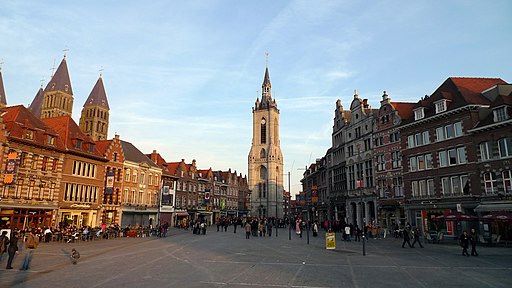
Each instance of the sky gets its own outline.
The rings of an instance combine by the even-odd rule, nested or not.
[[[448,77],[498,77],[508,82],[512,81],[512,18],[512,1],[438,1],[434,0],[402,1],[287,1],[192,0],[178,1],[3,1],[0,10],[0,61],[8,105],[30,104],[41,84],[46,85],[65,52],[74,94],[73,118],[78,123],[82,107],[101,71],[110,107],[109,139],[116,134],[146,153],[156,150],[169,162],[196,160],[199,169],[228,170],[247,176],[247,159],[252,139],[252,108],[261,91],[268,51],[268,64],[273,95],[280,111],[280,131],[285,173],[290,173],[292,195],[302,190],[300,180],[306,166],[324,156],[330,146],[335,104],[339,98],[345,109],[349,109],[356,88],[360,98],[365,98],[377,109],[384,89],[393,101],[416,102],[423,96],[430,94]]]

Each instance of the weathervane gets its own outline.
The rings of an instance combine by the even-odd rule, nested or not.
[[[66,48],[62,50],[64,55],[63,57],[66,58],[66,52],[70,50],[67,48],[67,45]]]
[[[268,50],[266,50],[266,67],[268,67],[268,62],[269,54]]]
[[[99,73],[100,79],[102,76],[102,72],[104,71],[103,66],[100,66]]]

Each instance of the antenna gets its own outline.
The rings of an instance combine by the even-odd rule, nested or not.
[[[266,66],[268,69],[268,63],[269,53],[267,48],[266,53]]]
[[[2,67],[3,63],[4,65],[3,59],[0,59],[0,73],[2,69]]]
[[[67,48],[67,45],[66,48],[62,50],[64,55],[63,57],[66,58],[66,52],[70,50]]]
[[[41,83],[40,82],[40,86],[42,89],[45,80],[44,77],[44,75],[40,81]]]
[[[102,72],[104,71],[103,66],[99,66],[102,68],[99,69],[99,73],[101,73],[99,75],[101,79],[102,76]]]

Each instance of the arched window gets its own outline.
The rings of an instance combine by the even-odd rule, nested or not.
[[[260,158],[262,158],[262,159],[266,158],[266,152],[264,148],[262,148],[260,152]]]

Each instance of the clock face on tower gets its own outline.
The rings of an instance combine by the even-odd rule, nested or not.
[[[262,119],[261,122],[262,125],[266,124],[266,123],[265,119]]]

